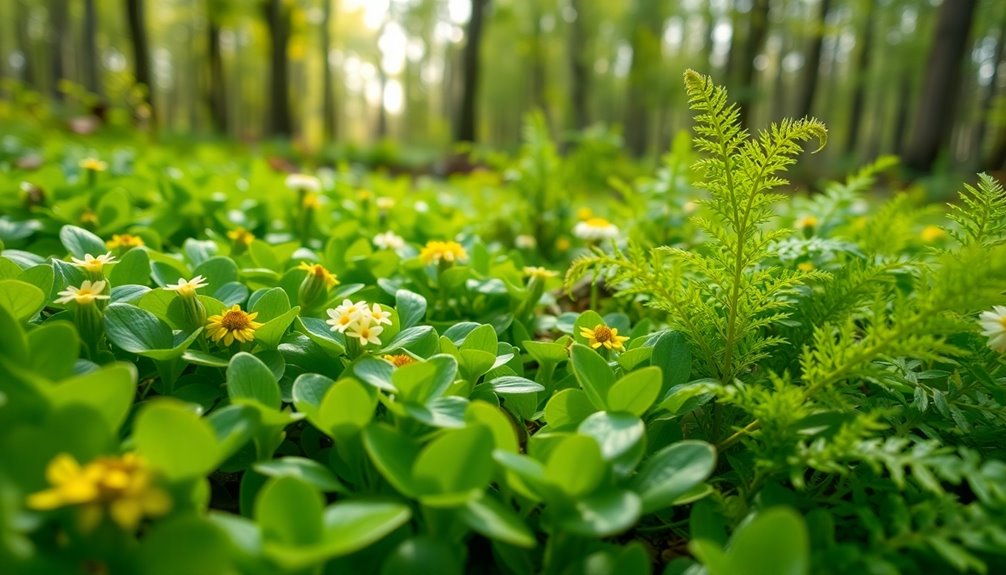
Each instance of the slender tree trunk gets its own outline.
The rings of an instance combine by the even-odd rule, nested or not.
[[[723,71],[723,76],[721,83],[731,89],[732,93],[736,92],[736,87],[733,82],[735,72],[738,62],[741,58],[742,45],[740,32],[741,24],[741,19],[738,7],[739,0],[733,0],[729,8],[731,24],[731,29],[730,44],[728,49],[727,56]]]
[[[531,2],[532,8],[532,31],[530,41],[531,45],[530,54],[530,85],[531,107],[540,110],[543,114],[546,124],[550,126],[550,116],[546,99],[546,92],[547,84],[543,42],[542,38],[543,34],[541,23],[542,16],[538,8],[538,2]]]
[[[955,0],[945,2],[941,5],[923,84],[920,103],[916,112],[913,135],[905,154],[905,165],[916,172],[925,172],[930,170],[940,151],[946,144],[954,121],[953,106],[976,7],[976,0]]]
[[[636,0],[632,34],[631,39],[632,55],[628,79],[628,87],[625,105],[625,140],[630,151],[638,157],[646,154],[649,142],[650,117],[652,104],[652,67],[661,60],[661,41],[664,18],[660,3],[649,0]]]
[[[471,14],[466,33],[466,42],[463,54],[462,81],[462,90],[460,110],[460,115],[456,128],[455,140],[465,142],[475,142],[477,134],[476,126],[477,112],[477,99],[479,84],[480,62],[480,49],[484,23],[485,13],[490,0],[471,0]]]
[[[215,14],[209,13],[207,19],[207,32],[209,79],[209,104],[211,119],[214,129],[219,134],[227,134],[229,125],[226,80],[221,45],[221,29],[219,21]]]
[[[985,144],[999,83],[999,68],[1006,63],[1003,58],[1006,54],[1006,19],[1001,25],[997,41],[994,59],[994,65],[987,89],[983,95],[980,106],[980,119],[976,130],[973,144],[974,154],[974,160],[973,165],[984,165],[983,152],[985,148]]]
[[[291,16],[289,9],[285,7],[283,0],[267,0],[266,9],[266,17],[270,40],[270,78],[269,83],[270,121],[268,133],[273,136],[289,136],[292,132],[292,125],[289,95],[289,67],[288,48],[290,36]]]
[[[84,13],[82,41],[84,85],[92,93],[101,95],[103,91],[100,75],[100,64],[97,45],[97,18],[95,0],[84,0]]]
[[[379,61],[377,66],[380,91],[380,100],[378,103],[378,117],[376,135],[378,140],[383,140],[387,139],[389,131],[388,124],[388,116],[384,100],[386,95],[387,81],[387,72]]]
[[[134,76],[136,83],[143,86],[146,91],[146,102],[151,108],[152,118],[155,100],[151,72],[151,65],[148,36],[145,21],[145,14],[143,0],[126,0],[127,17],[133,51]]]
[[[756,89],[754,84],[755,76],[755,69],[754,60],[763,50],[768,31],[770,4],[769,0],[755,0],[749,19],[749,28],[743,51],[744,57],[740,71],[739,85],[743,91],[737,94],[739,106],[741,124],[750,129],[751,125],[751,110],[755,99]]]
[[[585,129],[590,123],[589,107],[590,72],[586,62],[587,36],[585,28],[586,18],[583,0],[570,0],[570,5],[575,13],[575,19],[570,23],[569,50],[571,81],[571,101],[574,127],[579,130]]]
[[[859,141],[862,122],[865,110],[866,96],[866,82],[873,55],[873,44],[875,13],[874,2],[867,2],[868,6],[859,37],[862,41],[862,45],[859,49],[854,74],[854,84],[845,151],[846,156],[854,154]]]
[[[903,154],[908,127],[908,121],[912,98],[912,72],[908,69],[904,69],[901,74],[898,84],[898,96],[897,100],[899,104],[896,109],[892,147],[895,154],[899,155]]]
[[[67,7],[64,0],[49,0],[49,37],[52,79],[51,90],[53,98],[59,100],[63,100],[63,94],[60,88],[60,82],[66,78],[66,64],[64,52],[64,44],[67,37]]]
[[[813,103],[817,88],[820,75],[820,64],[824,37],[826,32],[827,18],[830,8],[831,0],[820,0],[816,26],[812,31],[812,36],[806,55],[799,100],[798,113],[799,117],[811,116],[813,109]]]
[[[37,89],[36,82],[36,76],[33,66],[34,58],[32,52],[32,45],[31,38],[28,32],[26,24],[30,18],[31,8],[23,3],[16,2],[17,13],[16,21],[23,24],[16,26],[17,45],[23,58],[21,73],[21,78],[27,88]]]
[[[328,141],[336,139],[337,129],[336,120],[335,99],[332,72],[330,68],[329,57],[331,50],[331,32],[332,0],[323,0],[323,14],[321,26],[321,52],[323,95],[322,118],[324,138]]]

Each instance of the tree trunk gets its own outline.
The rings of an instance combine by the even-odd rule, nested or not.
[[[546,124],[550,126],[550,116],[546,100],[547,76],[542,38],[543,34],[541,23],[542,15],[538,9],[538,2],[531,2],[532,8],[532,31],[530,41],[531,45],[530,54],[530,85],[531,107],[540,110],[543,114]]]
[[[288,46],[290,38],[291,20],[290,10],[284,6],[284,0],[268,0],[265,6],[267,26],[270,38],[270,67],[269,92],[270,112],[268,134],[272,136],[289,136],[292,132],[289,93],[289,69]]]
[[[824,37],[826,32],[827,18],[830,8],[831,0],[820,0],[818,15],[816,26],[812,31],[812,36],[805,60],[805,68],[801,86],[798,113],[798,117],[806,117],[811,115],[813,110],[813,103],[820,75],[820,64]]]
[[[226,134],[229,126],[226,81],[221,46],[221,28],[216,15],[211,13],[208,17],[207,30],[209,76],[209,104],[211,119],[214,129],[219,134]]]
[[[570,4],[575,13],[575,19],[570,23],[569,50],[571,81],[571,101],[574,127],[579,130],[585,129],[590,123],[589,107],[590,72],[586,62],[585,55],[587,43],[587,36],[585,28],[585,17],[583,0],[570,0]]]
[[[462,89],[460,114],[456,128],[455,140],[462,142],[475,142],[477,134],[476,126],[477,110],[477,99],[479,84],[480,60],[479,54],[484,24],[485,12],[490,0],[471,0],[471,13],[466,32],[466,42],[463,54],[462,79]]]
[[[329,61],[329,54],[331,50],[331,28],[332,0],[323,0],[323,14],[321,26],[321,53],[323,94],[322,121],[324,138],[328,141],[334,140],[337,134],[335,101],[333,81]]]
[[[975,135],[973,146],[975,160],[972,165],[984,165],[983,152],[995,101],[999,80],[999,69],[1005,63],[1004,58],[1006,54],[1006,19],[1001,25],[997,41],[994,59],[994,65],[987,90],[983,95],[980,108],[980,120]]]
[[[146,91],[146,102],[150,106],[152,118],[155,100],[151,72],[151,64],[148,38],[146,28],[143,0],[126,0],[127,17],[133,52],[134,75],[136,83],[143,86]]]
[[[95,6],[95,0],[85,0],[84,7],[83,35],[82,39],[83,43],[82,49],[83,53],[83,71],[85,87],[92,93],[100,95],[104,92],[101,81],[100,66],[97,44],[97,16]]]
[[[755,99],[756,90],[754,85],[755,73],[754,59],[762,52],[768,31],[770,4],[769,0],[754,0],[749,20],[749,28],[743,51],[743,60],[740,72],[739,85],[743,90],[735,95],[739,102],[740,121],[742,125],[749,129],[751,128],[751,109]]]
[[[64,43],[67,37],[67,11],[68,7],[63,0],[49,0],[49,22],[50,28],[49,32],[52,81],[51,90],[53,98],[57,100],[62,100],[63,94],[60,88],[60,82],[66,78],[66,65],[64,55]]]
[[[875,13],[874,2],[867,2],[868,7],[859,36],[862,40],[862,45],[859,50],[854,73],[854,84],[845,151],[846,156],[854,154],[859,141],[859,136],[865,109],[866,95],[866,80],[872,59]]]
[[[905,166],[918,172],[929,171],[947,140],[954,120],[953,107],[976,5],[976,0],[955,0],[945,2],[941,5],[925,74],[919,107],[916,111],[913,136],[905,152]]]
[[[628,79],[628,89],[625,104],[625,141],[630,151],[638,157],[646,154],[648,148],[652,92],[651,67],[661,60],[661,41],[663,25],[663,16],[660,3],[647,0],[637,0],[631,38],[632,55]]]

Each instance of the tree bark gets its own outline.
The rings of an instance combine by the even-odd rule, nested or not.
[[[463,54],[462,79],[462,89],[460,113],[456,127],[455,140],[462,142],[475,142],[477,134],[476,126],[477,110],[477,99],[479,84],[480,60],[480,49],[484,23],[485,13],[490,0],[471,0],[471,13],[466,32],[466,41]]]
[[[813,110],[813,103],[817,88],[820,75],[820,64],[823,44],[827,23],[827,18],[830,8],[831,0],[820,0],[817,21],[805,60],[805,68],[801,86],[798,110],[798,117],[806,117],[811,115]]]
[[[920,103],[915,115],[914,134],[905,152],[905,166],[917,172],[926,172],[930,170],[942,148],[946,145],[954,120],[953,107],[976,6],[976,0],[944,1],[940,8],[923,84]]]
[[[632,55],[628,79],[628,89],[625,104],[625,140],[630,151],[637,156],[644,156],[648,149],[652,90],[650,67],[661,59],[661,39],[664,19],[660,3],[649,0],[637,0],[631,38]]]
[[[85,87],[92,93],[100,95],[104,92],[101,81],[100,64],[97,45],[97,16],[95,6],[95,0],[85,0],[84,7],[83,35],[82,39],[83,45],[83,71]]]
[[[530,41],[531,45],[530,54],[530,83],[531,108],[540,110],[543,114],[546,124],[550,126],[550,115],[547,103],[546,93],[547,83],[546,75],[547,75],[542,37],[543,33],[541,25],[542,15],[539,10],[537,2],[531,2],[532,31]]]
[[[270,110],[268,134],[274,136],[288,136],[292,134],[292,125],[289,94],[289,67],[288,48],[291,30],[291,17],[290,10],[284,6],[284,0],[268,0],[265,6],[267,26],[270,38],[270,77],[268,91]]]
[[[207,28],[207,32],[209,75],[209,100],[211,119],[215,131],[220,134],[226,134],[229,126],[228,118],[227,91],[220,36],[221,36],[221,27],[215,14],[209,14]]]
[[[874,2],[867,2],[868,7],[859,36],[862,40],[862,45],[858,53],[854,75],[854,84],[845,151],[846,156],[854,154],[859,141],[859,137],[865,108],[866,96],[866,80],[872,59],[875,13]]]
[[[587,40],[583,0],[570,0],[570,5],[575,12],[575,19],[570,23],[569,50],[571,81],[571,101],[574,127],[579,130],[587,128],[590,122],[589,106],[590,72],[585,59]]]
[[[149,42],[145,22],[145,14],[143,0],[126,0],[127,18],[133,52],[134,75],[136,83],[143,86],[146,91],[146,101],[150,108],[153,116],[155,98],[151,74],[151,64],[149,48]]]
[[[751,109],[754,102],[756,91],[754,84],[755,72],[754,60],[763,50],[768,31],[770,4],[769,0],[754,0],[749,20],[749,28],[743,51],[743,60],[738,84],[743,90],[735,95],[738,100],[740,114],[739,119],[742,125],[749,129],[751,128]]]
[[[63,94],[60,88],[60,81],[66,78],[66,66],[64,54],[64,43],[67,37],[67,11],[68,7],[63,0],[49,0],[49,37],[52,79],[51,90],[53,98],[57,100],[63,100]]]
[[[977,128],[973,145],[974,147],[976,160],[973,164],[984,165],[983,153],[996,97],[999,80],[999,69],[1005,63],[1004,56],[1006,56],[1006,19],[1000,26],[994,59],[994,65],[987,89],[983,95],[980,108],[981,112],[980,122]]]
[[[329,61],[332,40],[331,33],[332,0],[323,0],[323,14],[321,26],[321,49],[323,97],[322,117],[324,138],[329,142],[336,138],[337,131],[334,86]]]

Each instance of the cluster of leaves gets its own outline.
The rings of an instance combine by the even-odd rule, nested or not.
[[[815,120],[784,121],[753,138],[741,130],[724,90],[690,71],[684,81],[698,120],[694,148],[682,137],[653,180],[611,183],[640,213],[623,225],[633,241],[573,243],[574,203],[550,180],[585,159],[559,155],[540,122],[528,121],[528,144],[503,178],[486,170],[440,182],[363,174],[348,166],[282,182],[281,161],[225,161],[219,149],[194,149],[184,162],[160,148],[137,158],[124,149],[78,168],[79,149],[9,150],[54,158],[32,173],[5,163],[0,178],[15,193],[0,197],[0,475],[0,573],[248,573],[421,572],[769,575],[779,573],[993,572],[1006,562],[1006,466],[999,440],[1006,424],[1006,366],[978,332],[976,313],[1003,302],[1006,283],[1006,191],[988,176],[966,190],[946,226],[925,225],[936,215],[899,198],[870,213],[863,195],[892,161],[884,159],[815,197],[782,200],[783,174],[808,140],[825,141],[824,127]],[[552,266],[583,245],[594,249],[570,266],[569,282],[589,272],[615,293],[590,311],[563,299]],[[538,247],[514,245],[517,233],[534,236]],[[218,336],[231,328],[242,331],[234,342]],[[682,167],[697,156],[694,180]],[[102,286],[80,296],[86,281]]]

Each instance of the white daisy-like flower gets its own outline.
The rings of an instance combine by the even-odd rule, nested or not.
[[[414,203],[414,207],[415,211],[421,213],[425,213],[429,211],[429,204],[426,202],[421,200]]]
[[[990,339],[987,344],[991,349],[1001,353],[1006,353],[1006,306],[994,306],[993,310],[983,312],[980,316],[979,322],[982,328],[982,334]]]
[[[321,182],[317,177],[305,174],[297,173],[287,175],[285,183],[288,188],[295,190],[304,190],[316,192],[321,191]]]
[[[55,300],[56,303],[63,304],[74,302],[81,305],[91,304],[96,300],[108,300],[110,296],[102,293],[106,285],[106,281],[102,280],[93,282],[89,280],[84,280],[79,288],[75,286],[69,286],[64,290],[57,293],[60,297]]]
[[[391,316],[391,312],[383,310],[380,304],[374,303],[365,315],[369,315],[369,318],[377,325],[392,325]]]
[[[578,222],[574,227],[573,231],[574,235],[581,239],[588,241],[596,241],[617,238],[619,234],[619,228],[604,218],[597,217],[593,217],[584,221]]]
[[[400,236],[391,231],[387,231],[376,235],[372,241],[375,246],[381,249],[388,249],[397,251],[405,246],[405,240]]]
[[[371,325],[369,319],[365,317],[356,323],[347,333],[350,337],[359,339],[361,345],[373,344],[380,345],[381,341],[379,337],[384,328],[379,325]]]
[[[70,258],[73,264],[89,272],[98,273],[102,272],[104,266],[107,265],[117,263],[116,259],[110,251],[96,257],[90,254],[85,254],[84,259],[79,259],[74,257]]]
[[[519,249],[533,249],[538,244],[534,236],[526,234],[517,235],[514,241],[515,246]]]
[[[186,297],[191,297],[196,295],[196,290],[206,287],[209,285],[206,280],[202,275],[198,275],[189,280],[179,279],[177,284],[173,285],[171,284],[164,286],[164,290],[177,292],[179,296]]]
[[[340,305],[333,309],[328,309],[327,313],[330,319],[325,322],[330,325],[332,331],[338,331],[342,333],[357,323],[363,313],[361,307],[366,308],[366,302],[353,303],[350,299],[345,299]]]

